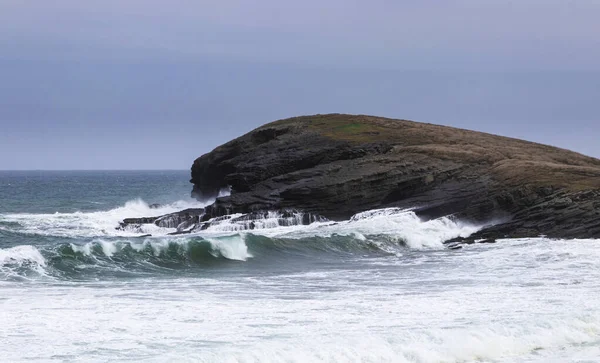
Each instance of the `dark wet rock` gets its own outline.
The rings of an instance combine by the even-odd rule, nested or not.
[[[242,216],[230,219],[230,223],[244,223],[246,222],[254,224],[255,221],[267,220],[271,219],[276,220],[278,225],[281,226],[308,225],[315,222],[324,222],[329,220],[319,215],[310,213],[304,213],[294,210],[283,210],[281,211],[259,211],[246,214]]]
[[[160,227],[167,228],[187,229],[193,224],[198,223],[204,215],[204,209],[200,208],[197,209],[193,208],[192,209],[188,209],[178,212],[165,215],[157,218],[157,220],[153,223]]]
[[[203,209],[187,209],[179,212],[172,213],[157,217],[127,218],[120,223],[119,229],[131,228],[138,229],[144,224],[154,224],[160,227],[167,228],[177,228],[175,232],[167,233],[170,235],[176,235],[185,234],[207,229],[212,226],[216,226],[224,224],[230,224],[232,230],[252,230],[256,228],[268,228],[282,226],[307,225],[316,222],[326,222],[328,220],[320,215],[293,210],[265,211],[256,211],[240,215],[225,215],[208,219]]]
[[[191,208],[178,212],[167,214],[162,216],[154,217],[128,218],[124,219],[119,225],[118,229],[137,228],[144,224],[154,224],[160,227],[167,228],[175,228],[179,231],[193,229],[200,221],[204,214],[204,209],[200,208]]]
[[[127,218],[120,222],[119,226],[115,229],[120,229],[122,230],[127,228],[132,229],[130,228],[138,229],[144,224],[151,224],[155,222],[158,218],[159,217],[142,217],[138,218]]]
[[[150,224],[155,222],[158,218],[159,217],[141,217],[139,218],[127,218],[122,221],[123,224],[128,224],[126,225],[133,224]]]
[[[308,225],[315,222],[326,222],[329,220],[319,215],[311,213],[306,213],[295,210],[281,210],[279,211],[256,211],[238,216],[227,215],[210,219],[210,220],[201,223],[196,229],[203,230],[223,224],[228,224],[232,230],[253,230],[259,228],[263,228],[284,227],[300,225]]]
[[[508,237],[535,237],[541,235],[560,238],[600,237],[600,160],[562,149],[505,137],[435,125],[375,117],[333,114],[299,117],[270,123],[221,146],[195,160],[192,170],[193,195],[200,199],[215,198],[221,189],[231,187],[231,195],[219,198],[204,211],[203,221],[233,213],[249,213],[264,210],[296,209],[323,216],[332,220],[342,220],[365,210],[387,207],[413,208],[422,219],[451,215],[467,222],[495,224],[479,232],[473,239],[494,239]]]
[[[176,235],[189,234],[193,231],[191,229],[189,230],[184,230],[168,233],[168,235]]]

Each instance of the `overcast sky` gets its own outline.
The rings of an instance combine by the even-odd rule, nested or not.
[[[187,169],[199,155],[264,123],[295,115],[336,112],[369,114],[443,124],[543,142],[600,157],[600,0],[344,0],[263,1],[121,0],[86,1],[76,0],[0,0],[0,169]]]

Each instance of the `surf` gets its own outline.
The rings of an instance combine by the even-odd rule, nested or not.
[[[189,208],[200,208],[206,204],[195,201],[186,201],[182,200],[163,205],[153,205],[141,199],[135,199],[127,202],[123,205],[112,209],[88,212],[61,213],[57,212],[50,214],[18,213],[4,214],[0,215],[0,230],[17,233],[41,236],[54,236],[67,238],[113,236],[134,236],[140,233],[124,231],[118,231],[114,228],[125,218],[132,216],[158,216]],[[148,231],[157,233],[161,233],[159,229],[148,225]]]
[[[209,233],[222,233],[246,231],[268,235],[319,235],[336,233],[347,234],[352,233],[365,234],[395,234],[415,248],[439,246],[446,239],[467,236],[481,229],[483,225],[475,225],[464,223],[449,216],[427,221],[423,221],[410,210],[387,208],[358,213],[346,221],[334,222],[318,216],[296,211],[285,212],[277,211],[267,211],[262,215],[236,214],[210,219],[207,228],[193,230],[196,234]],[[159,235],[167,235],[177,230],[175,226],[163,227],[150,223],[128,228],[118,229],[120,222],[129,217],[157,217],[191,208],[202,208],[207,204],[198,202],[180,201],[164,205],[155,206],[136,198],[114,209],[102,211],[46,214],[0,214],[0,230],[10,233],[37,236],[50,236],[70,238],[109,237],[133,237],[145,234]]]
[[[134,275],[149,270],[166,268],[175,269],[214,265],[215,261],[230,261],[245,262],[259,255],[259,259],[287,259],[305,255],[391,255],[400,256],[407,250],[440,250],[445,248],[443,242],[451,238],[467,236],[482,228],[448,216],[423,222],[413,211],[394,208],[378,209],[357,214],[345,221],[335,222],[320,218],[308,217],[310,224],[306,224],[306,215],[300,212],[269,212],[246,219],[244,214],[229,215],[212,220],[208,228],[177,236],[168,235],[176,229],[149,224],[131,229],[120,230],[115,227],[124,216],[158,216],[198,204],[180,201],[160,206],[153,206],[138,198],[119,207],[105,211],[45,214],[10,214],[0,216],[0,234],[11,234],[13,240],[23,244],[2,249],[3,277],[32,275],[76,278],[94,270],[127,272]],[[37,241],[36,245],[25,243],[33,238]],[[151,234],[140,237],[140,233]]]

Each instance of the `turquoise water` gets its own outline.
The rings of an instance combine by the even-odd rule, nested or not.
[[[6,362],[107,362],[112,361],[187,362],[597,362],[600,355],[600,240],[563,241],[542,239],[505,240],[492,244],[466,246],[461,250],[447,250],[442,243],[446,239],[475,232],[479,227],[446,218],[424,222],[411,212],[391,209],[362,213],[343,223],[322,222],[306,226],[277,227],[243,231],[227,224],[191,235],[169,236],[171,230],[149,225],[138,231],[115,229],[123,218],[160,215],[203,204],[190,198],[189,171],[4,172],[0,172],[0,357]]]

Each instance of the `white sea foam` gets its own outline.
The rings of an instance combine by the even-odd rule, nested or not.
[[[95,282],[80,284],[24,284],[1,285],[0,336],[5,337],[0,349],[3,359],[12,362],[43,361],[49,358],[66,361],[76,356],[85,361],[212,362],[501,362],[596,362],[600,352],[600,240],[553,241],[542,239],[502,240],[493,245],[471,245],[457,253],[448,251],[419,252],[425,263],[416,269],[407,257],[386,257],[388,265],[349,265],[343,261],[329,261],[330,265],[310,265],[295,271],[285,265],[258,271],[266,273],[199,273],[193,277]]]
[[[467,236],[479,230],[481,226],[470,225],[445,217],[423,222],[413,211],[391,208],[370,211],[357,214],[348,221],[336,223],[330,222],[315,222],[309,225],[303,225],[304,214],[298,212],[283,216],[278,212],[268,212],[264,218],[245,221],[231,222],[237,218],[243,217],[243,214],[235,214],[214,222],[208,230],[197,232],[198,235],[217,236],[227,235],[236,231],[242,231],[274,237],[301,238],[313,236],[329,237],[333,235],[353,235],[366,241],[366,235],[386,235],[391,239],[413,248],[442,248],[442,242],[455,237]],[[116,228],[124,218],[158,216],[179,211],[188,208],[200,208],[204,204],[180,201],[153,209],[145,202],[138,199],[128,202],[123,206],[106,211],[45,214],[16,214],[0,215],[0,221],[17,223],[20,227],[0,227],[7,229],[13,228],[21,233],[63,237],[103,237],[136,236],[143,234],[151,234],[155,236],[165,236],[176,229],[162,228],[150,223],[135,229],[117,230]],[[107,249],[107,254],[113,253]]]
[[[249,253],[248,248],[245,242],[244,237],[239,234],[234,235],[221,237],[219,238],[207,238],[214,250],[215,257],[223,256],[228,259],[244,261],[248,259],[253,257],[251,253]]]
[[[413,211],[394,208],[369,211],[357,214],[348,221],[336,223],[332,222],[317,222],[306,226],[298,224],[287,227],[281,227],[272,222],[274,217],[270,216],[271,225],[263,223],[264,228],[251,230],[251,233],[274,237],[296,238],[295,239],[317,236],[328,237],[335,235],[353,236],[360,240],[367,241],[366,236],[379,236],[384,235],[413,249],[434,248],[443,248],[443,242],[456,237],[466,237],[480,230],[483,227],[461,222],[447,217],[426,221],[422,221]],[[207,229],[208,233],[220,230],[220,226]]]
[[[253,256],[249,252],[243,235],[236,234],[200,239],[194,239],[187,236],[148,238],[139,241],[131,240],[115,240],[97,239],[93,241],[82,244],[70,244],[72,250],[85,256],[98,257],[112,257],[122,252],[126,249],[130,248],[139,253],[149,248],[152,252],[154,256],[158,257],[166,253],[171,246],[177,245],[183,255],[187,253],[194,243],[200,243],[204,242],[210,245],[210,253],[215,257],[223,257],[227,259],[244,261]]]
[[[211,226],[207,229],[213,232],[224,232],[257,230],[258,231],[268,229],[272,230],[281,227],[297,227],[302,228],[306,222],[311,222],[326,221],[326,219],[319,216],[298,211],[286,211],[285,213],[278,211],[267,211],[260,217],[253,215],[248,215],[240,213],[214,218],[208,221]]]
[[[10,214],[0,215],[0,221],[16,223],[20,226],[16,229],[21,233],[52,236],[69,237],[127,236],[135,236],[141,233],[164,234],[175,230],[158,227],[152,224],[144,225],[141,231],[126,231],[116,230],[119,222],[126,218],[137,217],[153,217],[175,212],[189,208],[199,208],[205,205],[198,202],[179,201],[156,208],[150,208],[149,204],[139,198],[128,202],[124,205],[107,211],[42,214]],[[11,229],[11,227],[1,227],[5,229]]]
[[[23,245],[10,248],[0,249],[0,273],[7,275],[12,275],[15,268],[26,267],[30,270],[34,270],[39,274],[44,274],[45,272],[44,267],[46,266],[46,262],[44,258],[36,247],[28,245]]]
[[[14,247],[5,249],[0,249],[0,265],[17,264],[22,264],[28,262],[37,264],[41,266],[45,266],[45,261],[43,257],[38,250],[34,246],[26,245],[22,245]]]

